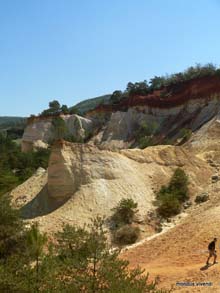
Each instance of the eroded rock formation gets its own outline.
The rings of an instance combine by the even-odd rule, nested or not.
[[[35,148],[46,148],[51,141],[55,138],[55,132],[53,128],[52,121],[54,117],[49,116],[47,117],[39,117],[29,118],[27,126],[25,129],[22,140],[22,150],[25,152],[29,151]],[[64,115],[60,116],[65,122],[67,130],[67,135],[73,136],[79,140],[84,138],[87,132],[92,131],[93,126],[91,120],[74,114],[72,115]]]

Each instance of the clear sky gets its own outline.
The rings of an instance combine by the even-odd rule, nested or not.
[[[211,62],[219,66],[220,62],[220,0],[0,0],[0,115],[13,115],[22,116],[39,113],[47,107],[49,101],[56,99],[70,107],[81,100],[109,93],[117,89],[123,90],[128,82],[142,81],[154,76],[181,71],[191,65]]]

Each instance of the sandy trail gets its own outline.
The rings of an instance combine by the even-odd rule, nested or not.
[[[217,247],[218,261],[220,261],[220,214],[219,195],[215,194],[210,202],[203,204],[198,209],[192,208],[188,217],[182,219],[180,223],[163,234],[148,241],[146,241],[137,246],[122,252],[122,257],[128,259],[132,268],[139,266],[150,274],[150,281],[158,277],[160,281],[159,287],[164,288],[169,288],[174,287],[174,291],[181,292],[220,292],[220,263],[209,267],[205,267],[208,254],[207,248],[208,244],[215,236],[218,238]],[[188,286],[177,286],[176,282],[192,282],[196,283],[211,282],[212,286]],[[210,262],[214,261],[211,258]]]

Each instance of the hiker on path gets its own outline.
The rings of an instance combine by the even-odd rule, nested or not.
[[[214,257],[214,261],[213,264],[214,264],[218,263],[216,262],[217,256],[216,252],[215,247],[217,240],[217,238],[214,238],[212,242],[210,242],[208,246],[209,254],[206,264],[209,265],[209,261],[212,256]]]

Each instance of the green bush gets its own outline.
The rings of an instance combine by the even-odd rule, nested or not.
[[[168,187],[169,193],[173,194],[180,202],[183,202],[189,199],[188,182],[188,178],[184,171],[181,168],[177,168],[174,173],[171,179]]]
[[[187,128],[184,128],[180,130],[180,138],[182,139],[181,143],[183,143],[187,141],[191,138],[192,134],[192,130]]]
[[[44,110],[40,113],[40,116],[56,116],[62,113],[65,114],[69,114],[70,112],[69,107],[68,109],[67,105],[63,105],[61,106],[59,102],[60,101],[54,100],[50,102],[49,103],[49,108]]]
[[[128,225],[124,225],[115,231],[114,236],[114,241],[116,244],[123,245],[132,244],[136,242],[139,237],[140,233],[140,231],[139,227],[135,227]]]
[[[112,104],[117,104],[119,103],[121,99],[123,94],[122,91],[117,90],[113,92],[110,98],[109,102]]]
[[[149,93],[149,88],[148,84],[146,80],[145,80],[141,82],[134,82],[136,83],[129,82],[127,85],[125,93],[126,92],[130,94],[128,95],[145,95]]]
[[[138,145],[141,149],[154,145],[153,136],[157,133],[158,129],[158,124],[155,122],[148,123],[144,122],[142,122],[138,127],[137,125],[137,130],[134,134],[135,141],[139,144]]]
[[[160,202],[159,206],[157,210],[159,215],[163,217],[164,218],[166,218],[177,215],[179,213],[181,209],[181,205],[179,201],[174,195],[170,194],[165,194]]]
[[[134,199],[129,198],[127,199],[122,199],[116,207],[111,210],[115,212],[114,213],[112,217],[113,222],[114,222],[116,227],[119,227],[126,224],[131,224],[133,220],[134,216],[137,211],[137,203],[132,200]]]
[[[151,137],[143,137],[138,140],[138,144],[140,149],[143,149],[150,146],[154,145],[153,140]]]
[[[157,194],[157,203],[158,207],[157,211],[159,215],[165,218],[176,215],[177,214],[181,211],[181,207],[182,203],[189,199],[188,184],[188,178],[184,171],[182,169],[178,168],[177,168],[174,173],[168,185],[169,186],[162,186],[158,193]]]

